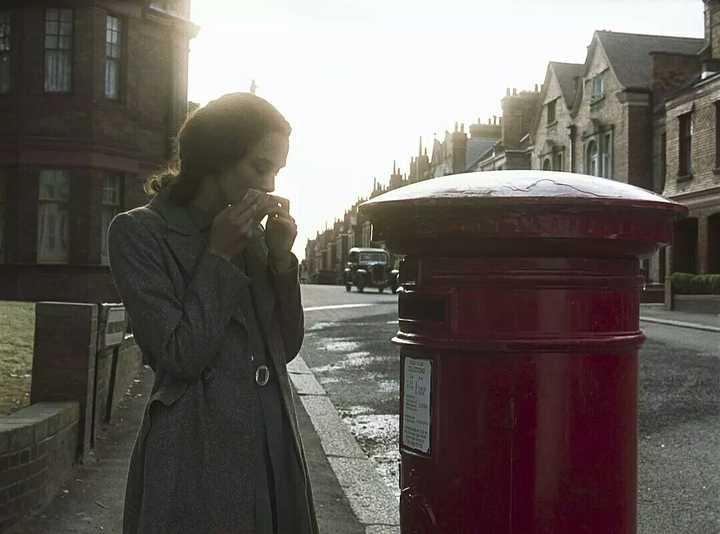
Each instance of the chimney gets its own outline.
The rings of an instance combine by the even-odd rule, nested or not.
[[[720,1],[716,0],[704,0],[705,6],[705,43],[707,52],[707,56],[711,59],[716,60],[720,59]]]
[[[506,96],[511,96],[511,90],[512,89],[508,88],[506,90]]]

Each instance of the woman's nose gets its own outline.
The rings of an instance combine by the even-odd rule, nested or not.
[[[275,190],[275,175],[270,173],[263,176],[259,184],[259,189],[265,192],[270,193]]]

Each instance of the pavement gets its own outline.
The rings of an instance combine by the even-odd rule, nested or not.
[[[394,534],[400,532],[397,495],[382,480],[375,465],[362,450],[311,369],[306,364],[301,354],[289,367],[290,376],[297,393],[296,409],[307,456],[320,530],[324,534]],[[120,533],[124,487],[130,453],[152,384],[152,370],[145,368],[120,406],[114,421],[100,430],[96,447],[96,462],[78,466],[72,477],[48,506],[38,514],[15,526],[7,534],[53,534]],[[709,332],[720,331],[720,320],[717,316],[675,311],[669,312],[656,305],[641,305],[641,321]],[[322,320],[325,314],[332,314],[335,320],[362,307],[378,309],[377,315],[386,314],[395,306],[392,300],[375,295],[359,295],[354,305],[333,304],[332,298],[312,302],[306,309],[310,327]]]

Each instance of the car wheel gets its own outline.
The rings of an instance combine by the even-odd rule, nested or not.
[[[358,292],[363,293],[364,291],[364,286],[359,286],[357,287],[358,291]]]
[[[345,286],[346,292],[350,292],[352,288],[352,286],[347,285]]]
[[[385,288],[383,287],[379,287],[378,290],[379,293],[383,293]]]

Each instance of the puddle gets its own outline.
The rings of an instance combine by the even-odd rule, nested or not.
[[[306,329],[306,332],[312,332],[317,331],[336,326],[338,324],[334,322],[317,322],[312,326]]]
[[[378,388],[381,392],[386,393],[397,393],[399,396],[399,382],[396,380],[381,380],[378,384]]]
[[[361,415],[372,414],[372,408],[365,406],[359,405],[357,406],[352,406],[348,408],[344,409],[340,409],[339,412],[342,417],[353,417]]]
[[[394,414],[389,415],[367,414],[363,414],[355,416],[343,418],[349,426],[351,431],[359,441],[367,441],[371,445],[373,449],[382,449],[389,445],[396,447],[399,428],[399,416]],[[372,450],[376,454],[382,452],[379,450]]]
[[[344,359],[328,365],[313,368],[313,372],[320,373],[329,372],[342,369],[362,367],[379,358],[371,356],[369,352],[359,351],[357,352],[353,352],[346,354]]]
[[[399,418],[397,414],[385,415],[361,413],[355,416],[343,415],[343,419],[363,449],[373,461],[377,470],[383,481],[398,498],[400,492],[398,483],[399,479],[399,463],[400,456],[398,446]],[[356,410],[360,412],[367,407],[360,406],[351,408],[348,412]]]
[[[329,338],[324,345],[319,348],[331,352],[349,352],[356,351],[361,345],[357,342],[353,341],[349,341],[341,339],[337,339]]]

